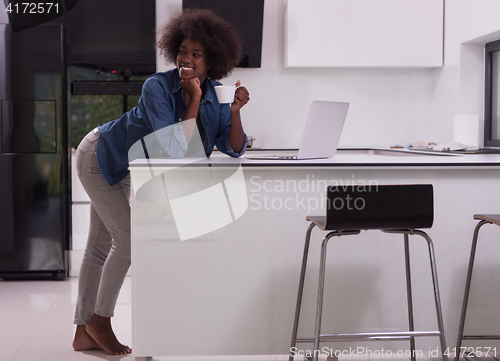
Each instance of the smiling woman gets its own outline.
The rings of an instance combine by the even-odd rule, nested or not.
[[[249,100],[249,92],[237,82],[239,87],[231,104],[219,104],[214,87],[221,84],[217,80],[228,75],[239,62],[241,51],[240,37],[231,25],[208,10],[188,9],[177,16],[163,28],[161,38],[157,46],[177,67],[169,71],[152,75],[144,83],[138,105],[118,119],[100,125],[86,136],[78,147],[76,158],[76,168],[82,184],[91,201],[91,215],[89,235],[79,278],[79,289],[74,322],[78,325],[73,344],[74,350],[102,349],[109,354],[128,354],[132,350],[118,341],[111,327],[111,319],[120,289],[130,264],[130,188],[128,164],[141,152],[128,152],[134,144],[140,144],[146,137],[154,135],[164,153],[173,158],[188,156],[192,137],[197,127],[202,144],[205,155],[209,158],[214,147],[233,158],[244,154],[248,140],[241,124],[240,110]],[[153,156],[145,150],[142,155]]]
[[[231,24],[216,15],[211,10],[193,9],[186,9],[182,14],[182,16],[176,17],[166,24],[160,31],[160,38],[156,46],[169,62],[176,63],[178,52],[184,39],[195,39],[204,45],[206,51],[207,63],[210,70],[208,74],[211,79],[215,80],[219,80],[229,75],[233,68],[240,62],[242,49],[241,45],[242,41],[239,35]]]

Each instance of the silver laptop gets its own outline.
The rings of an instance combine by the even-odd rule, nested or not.
[[[312,102],[308,117],[302,138],[298,153],[276,154],[261,156],[247,156],[246,159],[317,159],[333,157],[336,153],[341,134],[348,110],[349,104],[344,102],[322,101],[316,100]]]

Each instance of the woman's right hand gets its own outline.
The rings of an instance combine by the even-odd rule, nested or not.
[[[198,103],[201,99],[202,93],[200,81],[198,77],[192,77],[194,78],[185,79],[181,79],[180,81],[180,85],[189,96],[189,98],[194,98],[198,100]]]
[[[201,100],[202,94],[199,78],[194,76],[193,78],[181,79],[179,84],[184,90],[185,97],[187,105],[185,113],[183,117],[183,121],[190,119],[196,119],[198,115],[199,108],[199,104]]]

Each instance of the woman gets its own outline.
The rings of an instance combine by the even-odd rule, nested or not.
[[[164,150],[173,157],[181,157],[186,153],[193,131],[198,128],[206,156],[210,156],[214,145],[221,151],[233,157],[239,157],[245,152],[247,141],[241,122],[240,110],[249,100],[249,94],[246,88],[238,87],[233,104],[218,104],[213,86],[220,84],[216,81],[228,75],[239,62],[241,55],[241,39],[233,27],[211,11],[198,9],[188,9],[172,20],[162,29],[157,46],[165,57],[176,64],[176,69],[152,75],[144,84],[138,106],[126,113],[119,119],[99,126],[88,134],[79,145],[76,160],[77,172],[83,186],[91,199],[91,216],[89,236],[79,276],[79,290],[74,321],[77,327],[73,344],[74,350],[102,349],[109,354],[128,354],[132,350],[118,341],[112,329],[111,321],[119,292],[130,264],[130,223],[128,153],[130,146],[155,131]]]

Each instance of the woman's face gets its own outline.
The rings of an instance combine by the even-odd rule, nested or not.
[[[198,77],[201,85],[207,75],[208,69],[206,57],[205,48],[199,41],[190,39],[184,39],[179,50],[176,63],[179,73],[181,79],[188,79]]]

